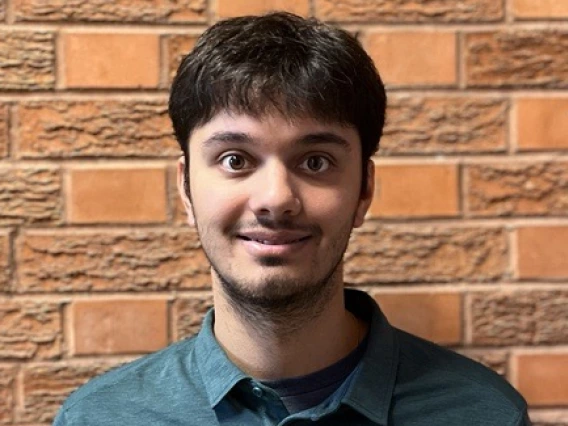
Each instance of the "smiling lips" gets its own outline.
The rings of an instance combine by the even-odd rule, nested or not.
[[[238,234],[240,238],[246,241],[255,241],[263,244],[270,245],[279,245],[292,244],[306,239],[311,236],[305,233],[292,232],[288,231],[281,231],[279,232],[246,232]]]
[[[243,232],[238,234],[238,238],[243,241],[246,249],[252,256],[280,256],[297,252],[312,236],[304,232],[286,231],[269,232],[259,231],[252,231],[250,232]]]

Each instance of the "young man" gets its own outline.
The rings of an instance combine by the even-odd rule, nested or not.
[[[289,14],[279,13],[258,17],[244,17],[219,22],[204,33],[193,51],[181,63],[171,91],[170,112],[176,135],[184,154],[179,166],[179,185],[190,223],[197,228],[204,251],[211,263],[214,310],[208,313],[199,334],[93,380],[68,398],[55,421],[55,425],[196,425],[478,425],[513,426],[529,424],[524,399],[500,377],[480,365],[390,326],[373,299],[362,292],[343,289],[342,260],[352,229],[362,224],[374,190],[372,154],[376,151],[382,131],[386,102],[384,87],[369,57],[351,35],[338,29]]]

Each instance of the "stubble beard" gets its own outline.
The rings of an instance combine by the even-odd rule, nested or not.
[[[320,261],[330,266],[315,276],[309,276],[302,282],[292,278],[276,274],[269,276],[260,283],[253,285],[235,276],[230,270],[226,271],[220,266],[221,262],[215,254],[218,249],[207,240],[208,231],[199,228],[199,222],[196,217],[197,230],[204,252],[210,263],[214,277],[220,285],[225,299],[235,314],[260,333],[275,332],[282,338],[292,335],[307,322],[319,316],[336,293],[338,284],[343,286],[343,275],[342,260],[348,244],[354,218],[342,226],[336,237],[330,239],[332,243],[325,257],[319,261],[314,258],[312,267],[307,271],[321,271]],[[266,268],[283,266],[283,260],[277,257],[261,258],[259,264]]]

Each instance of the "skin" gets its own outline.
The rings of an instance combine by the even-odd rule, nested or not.
[[[178,185],[190,225],[196,226],[204,251],[212,266],[212,286],[215,308],[214,331],[217,339],[232,361],[246,373],[254,377],[267,380],[305,375],[328,366],[344,357],[355,348],[366,331],[367,325],[344,309],[342,259],[352,228],[361,226],[372,199],[374,188],[374,168],[371,161],[368,168],[367,189],[361,194],[361,152],[359,137],[354,128],[336,124],[322,123],[309,117],[290,120],[277,114],[254,117],[223,112],[192,132],[189,142],[189,194],[184,187],[184,160],[180,160],[178,168]]]

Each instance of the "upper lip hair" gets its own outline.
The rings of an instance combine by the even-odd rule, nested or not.
[[[297,231],[281,230],[283,231],[251,231],[239,232],[238,235],[240,237],[244,237],[253,240],[267,242],[273,244],[284,244],[296,241],[310,236],[310,234],[305,232]]]

